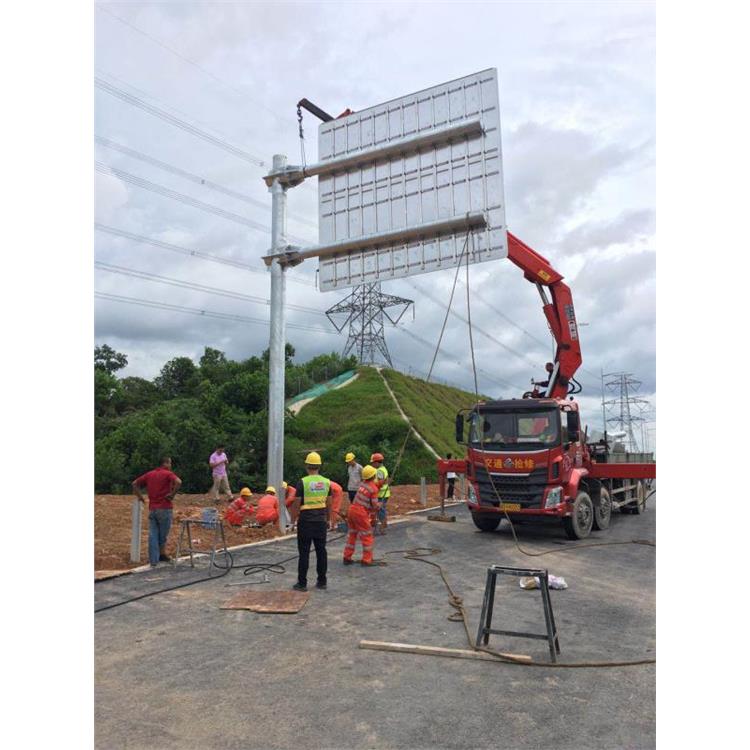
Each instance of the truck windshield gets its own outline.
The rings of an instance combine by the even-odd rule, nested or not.
[[[524,448],[552,446],[560,442],[559,412],[555,409],[533,411],[525,409],[521,412],[508,411],[472,413],[470,417],[469,441],[472,447],[500,450],[520,450]]]

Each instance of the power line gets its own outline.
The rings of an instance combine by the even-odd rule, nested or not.
[[[96,9],[104,12],[169,52],[186,63],[192,66],[226,88],[232,91],[238,96],[244,100],[247,98],[247,94],[243,91],[224,80],[203,66],[174,49],[156,37],[116,14],[100,5],[96,5]],[[283,118],[275,112],[256,99],[255,101],[265,110],[280,122],[286,122]]]
[[[399,324],[396,329],[406,334],[414,340],[423,345],[430,350],[434,350],[435,346],[409,329]],[[525,390],[508,381],[493,375],[492,377],[482,369],[477,370],[482,373],[486,379],[494,382],[499,385],[512,388],[518,392]],[[460,366],[461,362],[457,359],[453,361]]]
[[[200,176],[142,153],[136,150],[117,143],[100,136],[95,136],[95,141],[101,145],[164,170],[200,185],[222,193],[228,196],[251,204],[266,210],[270,211],[270,204],[211,181]],[[290,212],[289,216],[299,222],[317,228],[316,222]]]
[[[411,374],[412,372],[422,376],[426,379],[427,374],[417,368],[414,367],[408,363],[392,357],[392,361],[404,367],[408,368],[408,372],[399,371],[408,377],[412,377]],[[452,381],[433,375],[430,380],[437,384],[454,388],[460,390],[465,390],[461,385]]]
[[[259,324],[268,327],[269,320],[194,308],[113,294],[95,291],[95,297],[97,298],[153,308],[187,313],[205,317],[210,317],[247,323]],[[285,327],[318,333],[339,334],[333,330],[292,323],[287,323]]]
[[[532,367],[536,369],[539,365],[526,358],[526,356],[509,346],[474,324],[473,328],[499,346],[515,356],[523,360]],[[431,294],[418,287],[414,283],[410,281],[410,285],[414,287],[419,293],[425,296],[444,309],[448,309],[443,303]],[[468,324],[468,319],[452,309],[448,312],[463,322]]]
[[[267,166],[265,161],[258,157],[181,119],[160,108],[156,107],[118,87],[111,84],[99,77],[95,77],[95,86],[101,90],[121,100],[169,123],[226,151],[235,156],[259,167]]]
[[[241,262],[213,255],[200,251],[186,248],[154,238],[138,234],[99,223],[94,224],[96,230],[116,236],[147,244],[174,252],[212,262],[239,268],[252,273],[267,275],[268,271],[264,266],[255,267]],[[310,280],[290,275],[287,280],[308,286],[314,286],[314,283]]]
[[[101,145],[162,169],[171,173],[239,200],[253,204],[265,209],[270,209],[270,205],[261,201],[223,186],[147,155],[97,135],[94,140]]]
[[[550,342],[544,342],[533,334],[521,326],[508,316],[494,306],[474,290],[470,293],[491,310],[502,318],[511,325],[515,327],[544,348],[548,346]],[[598,380],[599,376],[581,365],[580,369]],[[587,384],[592,387],[591,383]]]
[[[104,164],[100,162],[95,162],[96,171],[105,174],[111,174],[128,183],[206,212],[214,214],[233,222],[270,234],[270,230],[267,226],[249,219],[243,216],[193,198],[122,170]],[[307,240],[291,235],[287,235],[288,239],[303,244],[307,244]]]
[[[137,270],[111,264],[101,261],[95,261],[95,267],[110,272],[174,286],[200,291],[242,301],[266,305],[270,305],[270,299],[233,291],[159,275],[149,272]],[[286,307],[306,313],[325,316],[325,312],[313,308],[287,303]]]
[[[473,329],[511,353],[515,356],[522,359],[528,364],[536,369],[538,365],[534,363],[521,353],[497,339],[486,331],[474,324]],[[505,315],[487,303],[486,301],[482,300],[491,309],[500,315],[510,323],[521,330],[543,346],[548,346],[542,342],[513,321]],[[417,291],[445,309],[446,307],[443,303],[431,294],[423,290],[411,281],[409,281],[410,285],[416,289]],[[468,324],[468,320],[464,317],[455,311],[451,310],[451,314]],[[587,369],[581,366],[581,370],[598,379],[596,375]],[[594,386],[589,382],[587,386],[594,389]],[[472,296],[476,296],[476,293],[472,291]]]
[[[474,288],[471,292],[472,297],[476,298],[491,310],[511,325],[518,329],[545,349],[549,346],[549,342],[544,342],[521,326],[478,294]]]

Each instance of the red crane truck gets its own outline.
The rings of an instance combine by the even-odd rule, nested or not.
[[[446,471],[465,474],[467,481],[467,504],[475,524],[482,531],[494,531],[506,515],[513,521],[548,518],[560,520],[569,538],[578,539],[587,537],[592,529],[603,530],[609,526],[612,511],[641,514],[645,509],[646,490],[655,476],[656,465],[641,454],[614,454],[605,440],[588,445],[586,432],[582,431],[578,404],[572,396],[581,390],[574,377],[582,361],[579,337],[571,291],[548,260],[508,232],[508,258],[523,271],[525,278],[536,285],[542,299],[544,313],[556,343],[555,361],[548,370],[548,381],[538,383],[521,398],[480,402],[456,415],[456,441],[467,446],[466,459],[438,461],[440,491],[444,493]]]

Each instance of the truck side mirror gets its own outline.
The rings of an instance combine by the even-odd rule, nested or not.
[[[580,438],[580,426],[579,413],[576,411],[569,411],[567,414],[567,429],[569,442],[578,442]]]
[[[460,413],[456,415],[455,424],[455,439],[458,444],[464,444],[464,416]]]

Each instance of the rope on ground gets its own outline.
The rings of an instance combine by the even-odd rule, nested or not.
[[[656,664],[656,658],[648,658],[633,660],[570,662],[545,662],[523,659],[517,659],[507,654],[502,654],[488,647],[476,646],[471,637],[467,613],[462,598],[453,590],[442,566],[438,563],[424,558],[443,552],[438,548],[419,548],[403,550],[390,550],[386,554],[402,553],[404,559],[417,561],[436,567],[439,573],[448,593],[448,603],[455,610],[447,619],[451,621],[462,622],[465,632],[468,645],[471,650],[478,651],[491,655],[499,662],[530,667],[571,669],[584,668],[611,668]]]

